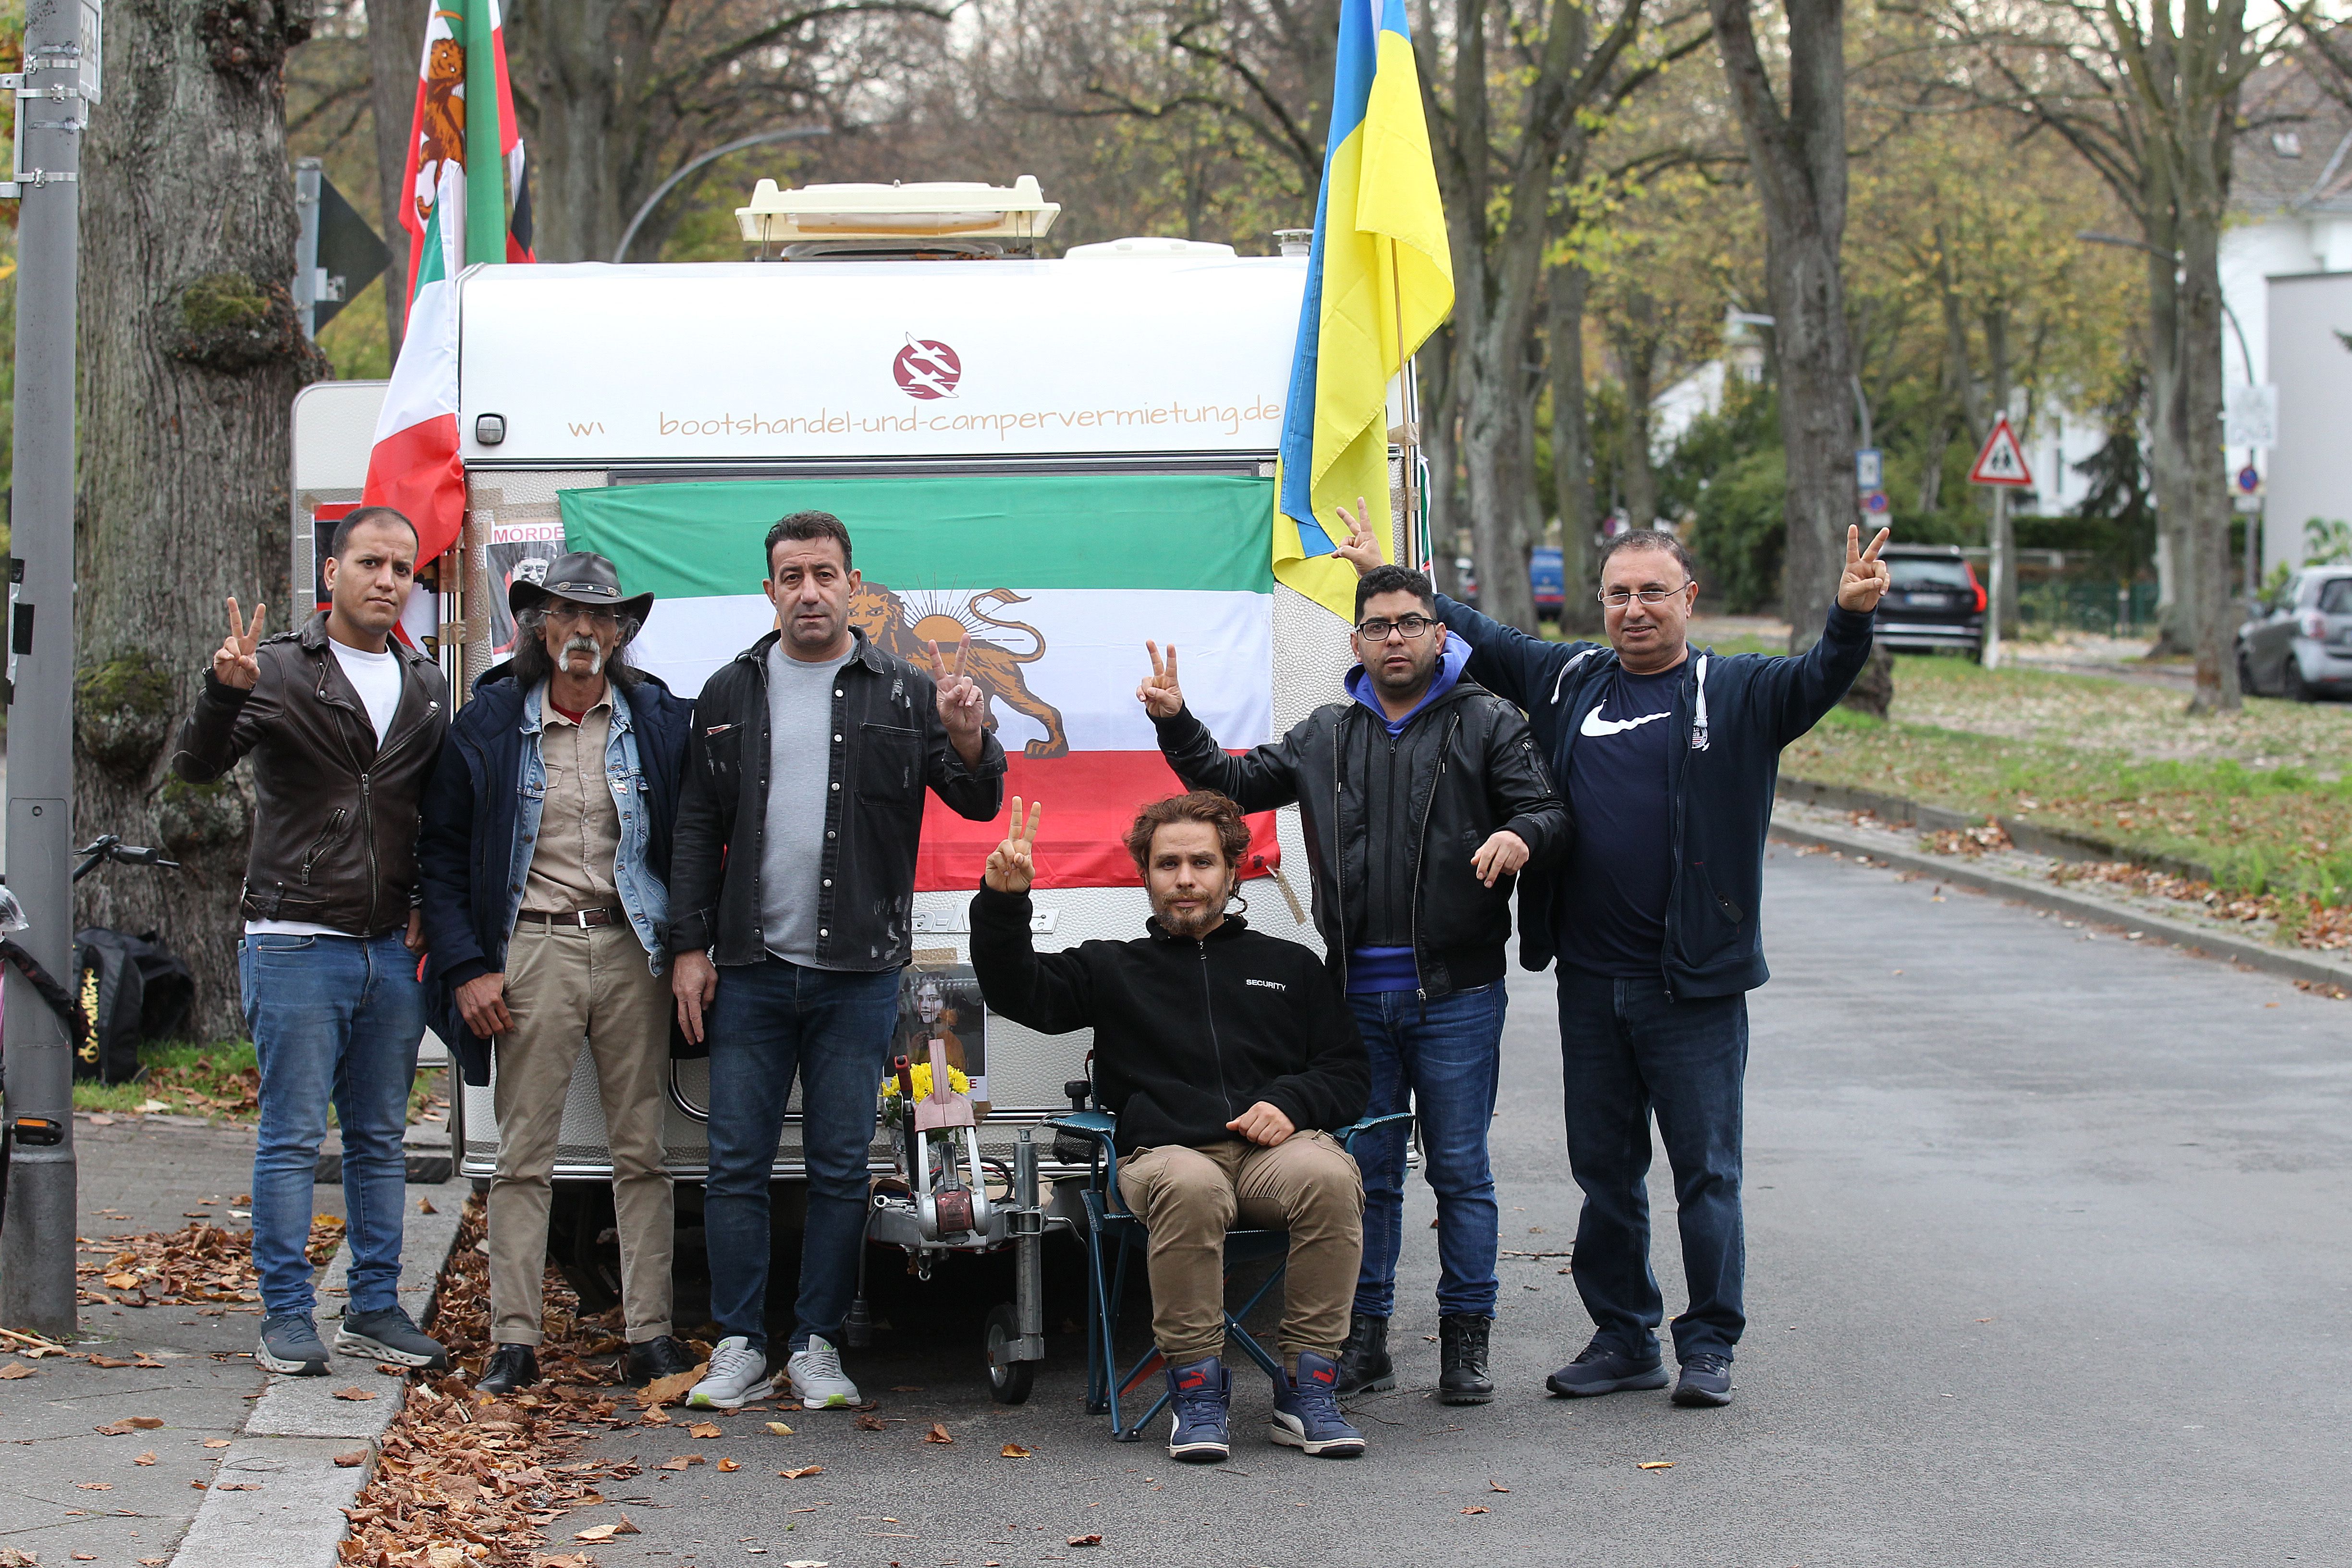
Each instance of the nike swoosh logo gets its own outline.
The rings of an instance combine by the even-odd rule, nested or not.
[[[1631,731],[1654,721],[1670,717],[1669,711],[1659,711],[1623,721],[1610,721],[1600,718],[1601,707],[1597,705],[1586,714],[1580,727],[1580,734],[1589,737],[1605,737]]]

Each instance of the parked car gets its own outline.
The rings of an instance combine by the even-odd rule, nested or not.
[[[1987,592],[1957,545],[1890,544],[1881,552],[1891,572],[1891,584],[1874,614],[1874,634],[1878,643],[1898,650],[1957,649],[1974,655],[1981,649]]]
[[[2254,615],[2239,627],[2235,652],[2242,689],[2249,692],[2302,700],[2352,692],[2352,563],[2305,567],[2290,577],[2275,595],[2257,604]]]
[[[1560,547],[1537,546],[1531,550],[1529,568],[1533,601],[1537,617],[1557,619],[1560,616],[1564,602],[1563,552]]]

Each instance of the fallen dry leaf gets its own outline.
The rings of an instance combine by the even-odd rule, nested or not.
[[[1103,1539],[1100,1533],[1097,1532],[1079,1536],[1067,1537],[1066,1544],[1072,1547],[1091,1546],[1099,1546]]]
[[[35,1375],[33,1369],[20,1362],[12,1362],[4,1366],[0,1366],[0,1380],[18,1380]]]
[[[98,1490],[103,1490],[113,1489],[112,1483],[98,1482],[74,1483],[79,1489]]]
[[[394,1377],[405,1377],[411,1369],[395,1363],[385,1363],[377,1364],[375,1370],[381,1375]]]
[[[612,1522],[591,1527],[574,1534],[573,1540],[592,1543],[602,1543],[609,1542],[617,1532],[617,1526]]]
[[[153,1451],[150,1450],[136,1456],[131,1462],[136,1466],[144,1467],[150,1467],[157,1463],[157,1458]]]
[[[92,1562],[96,1561],[96,1554],[84,1552],[73,1552],[69,1554],[74,1562]]]
[[[1014,1443],[1007,1442],[1002,1447],[1000,1456],[1009,1458],[1028,1458],[1034,1457],[1033,1450]]]
[[[335,1467],[342,1468],[353,1468],[364,1465],[369,1456],[368,1450],[362,1449],[336,1455],[331,1458]]]
[[[1675,1461],[1647,1461],[1639,1463],[1638,1468],[1646,1470],[1657,1470],[1674,1468]]]
[[[666,1410],[657,1406],[647,1410],[638,1418],[638,1424],[659,1426],[672,1425],[672,1419]]]
[[[698,1439],[715,1439],[723,1436],[722,1429],[717,1425],[708,1422],[698,1422],[688,1426],[688,1430],[689,1436]]]
[[[226,1448],[231,1446],[231,1440],[225,1438],[215,1438],[204,1440],[203,1447],[207,1449],[219,1449]]]
[[[161,1417],[141,1415],[127,1418],[125,1424],[131,1428],[145,1430],[161,1428],[164,1424]]]
[[[922,1441],[929,1444],[950,1445],[955,1441],[942,1423],[931,1423],[928,1432]]]
[[[776,1436],[793,1436],[793,1429],[784,1423],[778,1421],[771,1421],[764,1424],[766,1430]]]
[[[705,1458],[698,1455],[675,1457],[662,1463],[658,1468],[664,1470],[674,1471],[681,1471],[692,1466],[706,1463]]]
[[[439,1212],[432,1203],[429,1197],[420,1197],[418,1210],[419,1214],[432,1215]]]
[[[804,1479],[823,1473],[823,1467],[819,1465],[810,1465],[803,1467],[782,1470],[777,1473],[780,1478],[796,1479]]]
[[[377,1397],[376,1392],[353,1386],[334,1391],[332,1397],[341,1400],[355,1402],[372,1401]]]
[[[102,1276],[103,1282],[111,1289],[121,1290],[136,1289],[141,1284],[140,1278],[135,1274],[125,1272],[117,1272]]]
[[[1460,1509],[1460,1513],[1464,1515],[1476,1515],[1486,1514],[1490,1512],[1489,1509],[1481,1505],[1475,1505]]]
[[[133,1363],[134,1367],[142,1369],[160,1370],[163,1368],[165,1363],[151,1357],[144,1352],[136,1357]]]
[[[722,1458],[717,1461],[716,1468],[721,1473],[730,1473],[739,1470],[741,1467],[738,1461],[728,1458]]]
[[[637,1398],[641,1406],[650,1409],[677,1401],[701,1379],[709,1367],[706,1361],[690,1371],[652,1380],[638,1391]]]
[[[259,1483],[214,1483],[212,1489],[223,1491],[257,1491],[263,1489]]]
[[[1511,1489],[1490,1478],[1490,1490],[1496,1493],[1503,1493],[1507,1494]]]
[[[133,1429],[128,1422],[115,1422],[94,1427],[93,1431],[99,1435],[111,1436],[127,1435]]]
[[[858,1414],[855,1419],[855,1425],[857,1430],[877,1432],[886,1430],[887,1424],[885,1419],[869,1414]]]
[[[111,1369],[131,1367],[133,1363],[131,1360],[113,1358],[92,1352],[87,1358],[89,1364],[100,1367]]]

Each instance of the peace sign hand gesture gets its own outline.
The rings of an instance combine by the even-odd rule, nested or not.
[[[968,763],[975,763],[980,753],[987,707],[986,692],[976,680],[962,673],[971,645],[968,639],[959,644],[958,657],[952,668],[947,665],[935,640],[929,644],[931,667],[937,688],[937,711],[953,746]]]
[[[1032,803],[1024,831],[1021,797],[1012,798],[1008,834],[1003,842],[991,852],[984,871],[984,883],[989,889],[1009,894],[1020,895],[1028,893],[1034,878],[1034,847],[1042,816],[1042,802]]]
[[[1335,507],[1338,520],[1349,530],[1347,542],[1334,545],[1333,556],[1352,564],[1360,577],[1386,562],[1379,538],[1372,526],[1368,502],[1360,495],[1356,512],[1351,514],[1342,502]]]
[[[256,689],[259,674],[257,649],[267,608],[266,604],[257,605],[248,625],[243,621],[238,602],[233,595],[226,600],[229,630],[213,658],[213,674],[223,685],[247,691]]]
[[[1152,673],[1138,685],[1137,697],[1151,718],[1158,720],[1171,719],[1182,711],[1184,701],[1179,684],[1176,647],[1171,643],[1167,648],[1164,660],[1156,643],[1147,640],[1146,648],[1151,661]]]
[[[1844,568],[1837,591],[1837,603],[1842,608],[1859,613],[1872,613],[1891,584],[1891,569],[1878,557],[1892,531],[1883,526],[1866,549],[1859,547],[1859,527],[1850,524],[1846,544]]]

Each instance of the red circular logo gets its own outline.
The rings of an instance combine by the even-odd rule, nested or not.
[[[961,376],[960,357],[949,345],[931,340],[910,340],[894,357],[891,369],[897,384],[911,398],[927,401],[951,396]]]

